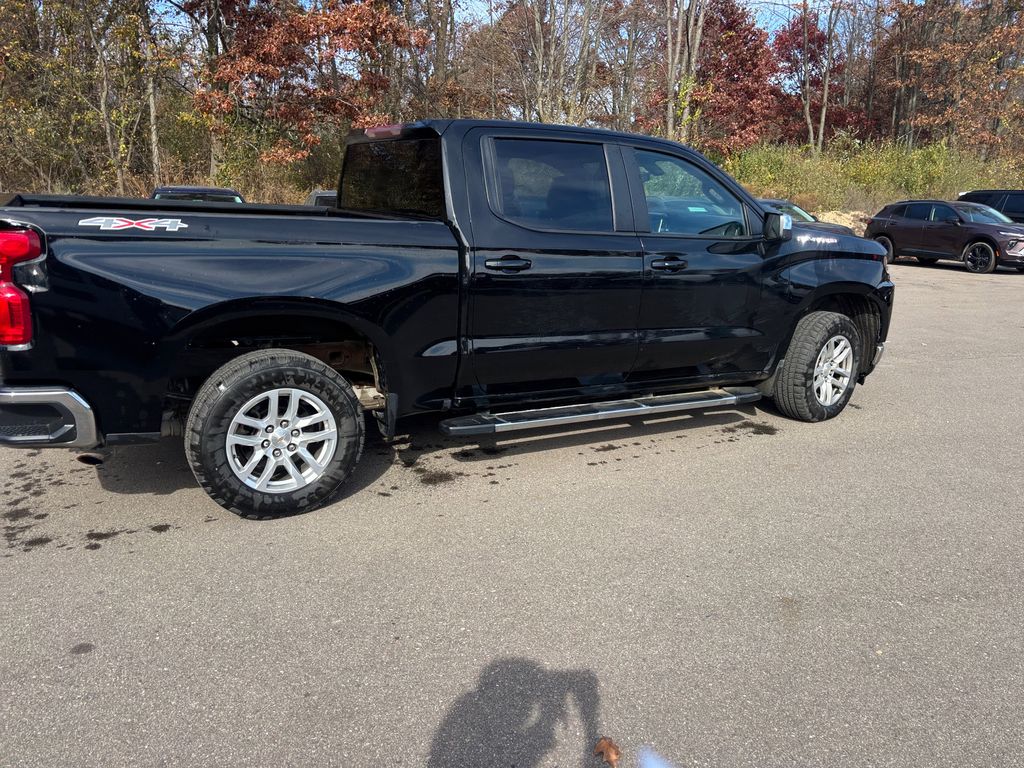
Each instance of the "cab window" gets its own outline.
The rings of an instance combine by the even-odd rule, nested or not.
[[[496,138],[493,142],[494,164],[492,206],[499,215],[513,222],[545,230],[613,232],[611,192],[603,144],[577,142]]]
[[[742,237],[748,234],[742,203],[709,174],[695,165],[673,156],[662,153],[636,149],[633,153],[643,188],[652,233],[713,237]]]

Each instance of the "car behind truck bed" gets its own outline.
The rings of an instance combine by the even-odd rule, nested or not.
[[[365,411],[372,412],[388,437],[400,418],[419,411],[451,411],[442,430],[467,435],[753,401],[766,394],[791,417],[814,422],[836,416],[877,362],[887,336],[893,293],[879,245],[859,238],[793,227],[790,217],[762,209],[739,185],[695,152],[673,142],[614,132],[513,123],[445,120],[356,131],[349,138],[339,184],[337,209],[18,195],[0,210],[0,445],[87,448],[155,440],[163,434],[184,434],[187,457],[199,482],[218,503],[242,515],[268,516],[310,509],[329,500],[351,473],[362,450]]]

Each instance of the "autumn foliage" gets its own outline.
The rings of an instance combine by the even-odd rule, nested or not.
[[[224,131],[233,119],[271,127],[280,136],[260,154],[263,161],[286,163],[308,157],[310,148],[320,143],[325,132],[342,130],[350,125],[374,125],[389,118],[376,110],[389,81],[376,70],[386,52],[427,44],[423,31],[410,27],[382,3],[330,0],[319,6],[307,7],[285,0],[253,2],[222,0],[218,9],[233,32],[227,50],[210,57],[202,83],[195,93],[195,103],[201,112],[215,118],[218,129]],[[184,7],[195,13],[203,11],[207,0],[193,0]]]
[[[973,160],[1014,173],[1024,145],[1024,11],[1009,0],[820,0],[767,7],[727,0],[494,0],[487,5],[438,0],[78,0],[73,3],[0,0],[6,34],[0,48],[0,189],[144,194],[155,182],[231,182],[262,199],[294,199],[302,189],[331,184],[340,160],[341,138],[350,128],[429,117],[490,117],[591,125],[663,135],[688,142],[734,168],[750,167],[740,156],[768,157],[763,147],[785,145],[816,163],[823,175],[832,156],[845,173],[861,173],[853,159],[865,147],[893,147],[905,157],[932,146],[967,168]]]

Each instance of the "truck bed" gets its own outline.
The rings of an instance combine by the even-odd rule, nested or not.
[[[43,287],[31,294],[34,340],[28,349],[0,350],[0,385],[22,387],[62,385],[80,394],[98,412],[98,428],[109,443],[161,431],[163,401],[176,379],[187,379],[210,360],[233,353],[237,345],[264,346],[264,338],[285,336],[282,345],[314,345],[337,335],[358,334],[394,351],[394,387],[404,408],[414,410],[419,402],[449,397],[458,356],[430,351],[453,348],[458,334],[460,245],[445,222],[311,207],[17,194],[0,207],[0,222],[38,228],[47,240]]]
[[[210,213],[246,216],[293,216],[329,218],[354,218],[374,220],[390,219],[407,220],[418,220],[419,217],[390,214],[378,214],[318,206],[276,204],[232,203],[215,203],[200,201],[64,195],[0,194],[0,208],[18,208],[71,210],[136,211],[147,213],[162,211],[181,213]]]

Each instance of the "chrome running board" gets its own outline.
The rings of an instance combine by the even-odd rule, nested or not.
[[[601,420],[640,417],[663,413],[737,405],[755,402],[761,399],[762,393],[754,387],[727,387],[685,393],[543,408],[516,412],[494,413],[485,412],[448,419],[440,423],[440,432],[452,436],[471,436],[573,424]]]

